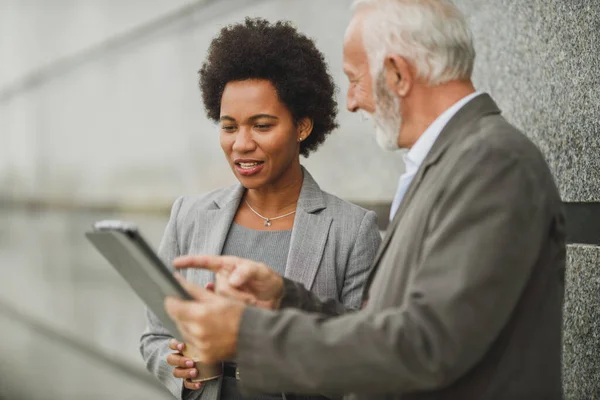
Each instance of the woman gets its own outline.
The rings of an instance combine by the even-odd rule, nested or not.
[[[321,53],[310,39],[296,31],[290,24],[281,22],[273,24],[261,19],[246,19],[245,23],[224,28],[212,42],[205,62],[200,71],[200,85],[207,114],[210,119],[220,124],[220,144],[239,184],[199,197],[181,197],[175,203],[158,253],[170,265],[176,256],[187,254],[216,254],[233,255],[264,262],[286,277],[299,281],[320,296],[337,298],[349,307],[359,308],[362,288],[370,264],[381,241],[374,212],[367,211],[324,192],[300,163],[300,155],[307,156],[319,146],[336,126],[337,105],[334,96],[334,85]],[[152,314],[148,312],[148,327],[141,339],[141,351],[149,370],[178,398],[243,399],[237,388],[234,363],[225,363],[224,376],[220,379],[199,384],[191,381],[198,373],[190,360],[182,356],[183,345],[175,341]],[[208,284],[214,278],[206,271],[191,270],[182,272],[186,279],[201,284]],[[281,399],[282,395],[263,397]]]

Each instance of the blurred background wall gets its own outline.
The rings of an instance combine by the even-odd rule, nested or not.
[[[138,351],[138,339],[144,325],[142,304],[81,234],[97,219],[118,218],[136,221],[152,245],[158,245],[172,201],[181,194],[200,194],[235,182],[218,144],[218,128],[205,118],[196,77],[212,37],[226,24],[242,21],[246,15],[277,19],[288,18],[317,41],[339,86],[340,126],[319,151],[304,162],[324,189],[343,197],[370,202],[391,199],[403,168],[400,154],[380,152],[374,140],[371,125],[343,110],[346,85],[341,66],[342,37],[349,14],[348,1],[214,0],[197,1],[131,0],[0,0],[0,243],[0,397],[29,399],[120,398],[166,398],[163,389],[146,373]]]
[[[326,57],[339,88],[340,127],[317,152],[304,162],[324,189],[345,199],[375,206],[389,204],[403,168],[400,152],[387,153],[377,149],[371,125],[344,110],[347,84],[341,68],[342,37],[349,15],[350,0],[0,0],[0,398],[14,399],[135,398],[169,398],[145,372],[136,344],[143,325],[142,304],[81,235],[95,220],[109,218],[136,220],[151,243],[158,245],[172,200],[180,194],[204,193],[235,181],[221,153],[216,127],[204,117],[196,76],[210,41],[222,26],[250,16],[292,20],[298,28],[314,38]],[[600,5],[597,0],[571,2],[502,0],[494,2],[456,0],[457,5],[468,15],[474,32],[477,54],[475,80],[480,89],[491,93],[506,116],[538,144],[550,162],[565,201],[593,205],[600,203],[599,35]],[[600,248],[596,245],[576,243],[570,246],[565,326],[565,388],[568,399],[600,397],[600,337]]]
[[[26,0],[9,2],[10,9],[1,16],[3,66],[0,73],[0,99],[3,139],[0,181],[4,198],[75,204],[169,205],[173,198],[183,193],[202,193],[233,182],[234,178],[219,148],[217,127],[205,118],[197,83],[197,74],[211,39],[223,25],[240,21],[248,14],[272,19],[291,18],[300,29],[316,39],[319,47],[326,55],[339,87],[340,108],[344,107],[346,85],[341,68],[341,45],[346,22],[349,16],[348,1],[255,1],[250,0],[190,1],[139,0],[115,1]],[[306,164],[321,184],[339,196],[364,200],[388,199],[393,195],[402,164],[398,154],[379,152],[368,123],[347,112],[340,112],[340,128]],[[361,149],[358,159],[355,149]]]

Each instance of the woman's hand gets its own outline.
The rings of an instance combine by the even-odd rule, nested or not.
[[[192,382],[189,380],[198,376],[198,371],[195,367],[194,361],[187,357],[183,356],[183,352],[185,348],[185,344],[173,339],[169,343],[169,349],[176,351],[168,355],[166,360],[168,364],[174,367],[173,374],[174,377],[184,379],[184,387],[191,390],[197,390],[201,388],[201,382]]]

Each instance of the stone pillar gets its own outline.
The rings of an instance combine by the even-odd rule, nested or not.
[[[600,0],[532,0],[528,1],[500,0],[488,3],[477,0],[454,0],[467,15],[473,28],[477,53],[475,82],[479,89],[489,92],[498,103],[505,117],[520,128],[539,145],[553,170],[566,207],[569,235],[573,242],[568,248],[564,318],[563,385],[566,399],[583,399],[600,398],[600,238],[600,95]]]

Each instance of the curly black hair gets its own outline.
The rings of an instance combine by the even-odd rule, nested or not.
[[[264,79],[270,81],[275,88],[281,102],[286,105],[296,123],[301,119],[307,117],[313,119],[313,131],[301,144],[300,153],[306,157],[321,144],[329,133],[336,128],[337,103],[335,97],[335,85],[329,73],[323,54],[317,49],[313,40],[298,32],[289,22],[281,21],[274,23],[258,18],[246,18],[245,22],[224,27],[212,41],[208,51],[208,55],[199,72],[199,84],[208,118],[215,122],[219,121],[222,95],[226,84],[232,81],[240,81],[250,79]]]

